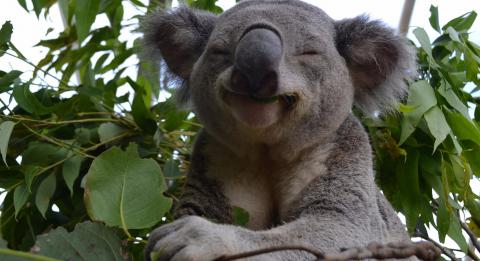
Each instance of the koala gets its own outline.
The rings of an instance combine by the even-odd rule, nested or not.
[[[161,55],[169,70],[182,81],[177,94],[180,103],[189,104],[204,127],[196,139],[183,195],[175,205],[175,222],[156,228],[151,234],[145,251],[148,261],[152,251],[158,252],[159,260],[212,260],[219,257],[267,247],[287,245],[303,245],[329,253],[339,252],[341,248],[362,247],[373,241],[386,242],[409,241],[405,228],[375,182],[371,147],[367,133],[352,112],[353,105],[369,115],[392,111],[397,100],[406,95],[407,81],[415,76],[415,55],[405,40],[381,22],[372,20],[365,16],[335,21],[319,8],[297,0],[245,0],[218,16],[213,14],[182,7],[167,11],[161,10],[149,15],[144,22],[144,48]],[[301,251],[282,251],[253,257],[248,260],[316,260],[311,254]],[[249,220],[245,227],[234,225],[233,211],[237,206],[249,212]]]

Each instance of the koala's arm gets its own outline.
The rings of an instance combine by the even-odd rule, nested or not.
[[[207,136],[203,131],[199,131],[197,137],[192,156],[191,163],[186,183],[183,189],[183,193],[179,201],[174,204],[174,218],[177,219],[186,216],[200,216],[219,223],[227,224],[232,223],[232,210],[228,202],[228,200],[222,191],[221,185],[215,180],[210,178],[205,175],[207,166],[206,159],[203,152],[204,146],[207,141]]]

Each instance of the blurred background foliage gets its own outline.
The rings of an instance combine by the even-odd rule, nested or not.
[[[143,260],[142,251],[149,233],[154,227],[171,221],[170,207],[179,195],[189,163],[192,141],[201,127],[192,113],[177,110],[170,95],[175,85],[162,66],[149,63],[142,58],[139,40],[122,41],[119,36],[126,30],[138,34],[142,16],[124,17],[124,5],[132,5],[144,14],[171,6],[171,0],[144,1],[134,0],[27,0],[17,0],[26,11],[47,17],[51,7],[60,8],[66,29],[58,35],[38,42],[49,50],[38,64],[32,64],[10,40],[15,25],[6,22],[0,29],[0,58],[10,56],[23,61],[31,66],[30,78],[25,79],[26,72],[20,70],[0,71],[0,94],[9,102],[0,104],[0,187],[5,199],[1,203],[0,230],[0,259],[5,260],[125,260]],[[376,157],[377,181],[396,209],[404,215],[411,236],[431,241],[442,247],[445,259],[464,256],[478,260],[480,225],[479,188],[471,185],[480,180],[480,99],[471,95],[480,89],[479,71],[480,47],[469,40],[469,33],[477,14],[472,11],[453,20],[441,27],[438,20],[438,9],[431,6],[430,24],[441,36],[431,40],[421,27],[413,30],[418,46],[419,78],[410,84],[410,96],[398,106],[401,113],[373,118],[360,115],[371,135]],[[186,0],[184,4],[218,13],[223,11],[214,0]],[[99,15],[107,15],[109,26],[92,29],[93,23]],[[244,223],[248,215],[239,210],[238,223]],[[443,245],[447,236],[454,240],[457,246]],[[431,238],[433,232],[438,234],[439,242]],[[133,75],[125,72],[133,67],[136,71]],[[46,76],[55,80],[46,81]]]

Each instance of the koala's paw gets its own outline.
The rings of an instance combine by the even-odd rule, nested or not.
[[[223,255],[233,254],[239,252],[238,241],[237,236],[233,227],[226,226],[213,223],[205,219],[195,216],[188,216],[180,219],[156,229],[150,234],[149,240],[145,250],[146,260],[151,260],[152,257],[159,261],[168,260],[176,261],[181,260],[212,260]],[[152,256],[152,252],[155,252]]]

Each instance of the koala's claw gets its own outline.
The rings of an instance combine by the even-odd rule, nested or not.
[[[166,225],[159,227],[152,232],[145,250],[145,259],[150,261],[152,257],[150,253],[155,252],[155,261],[178,260],[211,260],[226,254],[233,253],[235,241],[235,233],[233,228],[227,226],[215,224],[202,218],[194,216],[190,216],[178,220]]]

